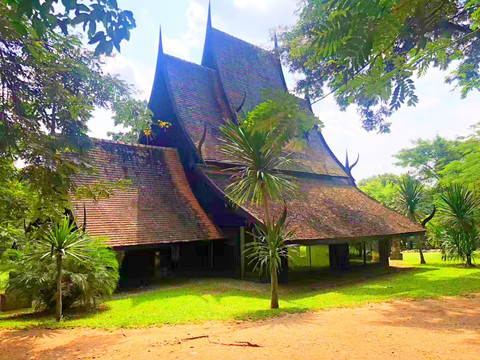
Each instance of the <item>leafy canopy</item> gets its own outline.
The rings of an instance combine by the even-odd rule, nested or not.
[[[480,62],[480,0],[392,0],[370,1],[330,0],[305,0],[300,3],[298,23],[282,35],[284,55],[292,71],[303,73],[304,79],[298,82],[297,89],[317,101],[332,93],[342,110],[353,104],[357,106],[362,119],[362,125],[368,131],[390,132],[388,117],[402,106],[415,106],[419,100],[416,94],[415,78],[423,76],[431,66],[445,71],[451,66],[455,67],[446,81],[461,89],[463,98],[473,90],[480,88],[479,66]]]
[[[47,37],[49,31],[59,29],[64,35],[68,35],[74,27],[80,26],[87,35],[90,44],[96,44],[95,54],[111,54],[114,46],[119,52],[121,40],[130,40],[130,30],[136,26],[134,17],[131,11],[119,9],[118,5],[116,0],[95,0],[91,1],[73,0],[48,0],[44,1],[36,0],[1,0],[8,9],[8,19],[18,34],[22,36],[32,36],[37,39],[43,39]]]

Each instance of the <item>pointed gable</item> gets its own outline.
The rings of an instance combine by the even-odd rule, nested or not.
[[[270,88],[287,91],[287,89],[281,67],[280,61],[274,53],[258,47],[213,28],[207,29],[207,34],[202,64],[217,70],[228,100],[231,106],[236,108],[241,104],[245,94],[246,94],[245,104],[243,108],[246,111],[251,111],[259,104],[265,100],[262,97],[262,90]]]
[[[164,54],[166,70],[170,86],[172,99],[177,110],[177,114],[193,142],[197,149],[206,129],[205,140],[202,147],[202,153],[204,160],[211,160],[220,161],[222,157],[218,148],[220,144],[219,140],[221,136],[219,128],[224,122],[224,120],[231,117],[228,107],[223,100],[221,91],[214,70]]]

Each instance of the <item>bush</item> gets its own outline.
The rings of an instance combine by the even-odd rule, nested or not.
[[[80,261],[72,257],[65,259],[62,275],[62,308],[66,309],[74,305],[96,306],[97,302],[111,296],[116,288],[119,277],[118,262],[114,251],[106,247],[101,240],[90,241],[89,262]],[[17,258],[11,262],[12,266],[8,283],[7,291],[22,297],[31,297],[38,307],[47,308],[51,310],[55,309],[56,279],[56,266],[54,261],[46,262],[39,261],[20,252],[16,251],[9,254]]]

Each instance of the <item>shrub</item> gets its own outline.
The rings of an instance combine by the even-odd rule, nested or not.
[[[106,247],[102,240],[92,240],[89,244],[89,261],[80,261],[74,257],[66,258],[63,265],[62,276],[62,310],[66,309],[74,305],[96,306],[97,302],[112,295],[116,288],[119,277],[118,262],[114,251]],[[40,261],[33,257],[27,256],[23,253],[16,251],[9,254],[17,258],[11,262],[12,266],[7,291],[26,297],[31,297],[37,306],[43,308],[54,309],[56,304],[55,297],[57,293],[57,283],[56,279],[57,273],[55,261]]]

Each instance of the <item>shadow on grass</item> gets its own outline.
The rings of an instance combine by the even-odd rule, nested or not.
[[[270,298],[268,283],[254,289],[241,290],[244,286],[248,288],[248,282],[237,280],[214,279],[190,281],[169,282],[165,286],[146,291],[123,294],[111,301],[106,303],[97,311],[80,311],[74,309],[66,314],[66,321],[59,325],[54,322],[52,314],[47,316],[43,313],[17,313],[0,315],[0,327],[62,327],[81,326],[107,328],[124,327],[139,327],[168,324],[176,324],[209,320],[257,320],[288,313],[296,313],[333,307],[358,306],[365,303],[408,298],[429,298],[445,296],[457,296],[467,292],[480,292],[480,270],[460,267],[455,264],[450,264],[451,270],[441,266],[428,265],[416,267],[412,269],[395,269],[380,273],[359,273],[354,282],[346,282],[334,287],[312,289],[312,285],[324,280],[313,277],[301,282],[281,287],[280,302],[281,310],[269,310]],[[100,314],[105,311],[105,316]]]

